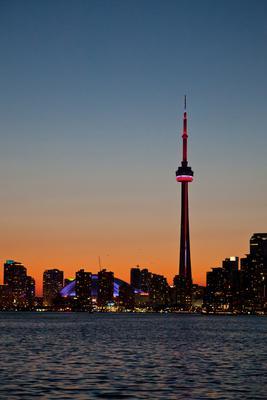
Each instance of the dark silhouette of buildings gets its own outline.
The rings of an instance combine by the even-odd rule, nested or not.
[[[12,260],[7,260],[5,264],[4,265],[4,284],[9,286],[11,289],[14,296],[18,301],[20,299],[26,296],[26,283],[27,271],[25,267],[20,263]]]
[[[4,266],[4,284],[2,289],[2,293],[8,302],[9,306],[10,307],[15,310],[21,310],[32,309],[34,305],[35,291],[35,280],[31,277],[27,275],[27,270],[21,263],[11,260],[7,260]],[[8,289],[4,289],[6,285]]]
[[[176,275],[173,281],[174,287],[172,291],[173,305],[179,309],[183,310],[187,310],[190,309],[192,301],[192,285],[189,285],[189,283],[185,277],[180,275]]]
[[[114,298],[113,299],[114,287],[114,273],[106,270],[107,269],[102,269],[102,270],[98,272],[98,281],[97,298],[97,302],[98,306],[102,307],[106,307],[108,304],[113,302]]]
[[[162,309],[170,305],[170,288],[165,277],[161,275],[150,272],[146,267],[142,269],[138,266],[131,269],[131,285],[136,291],[136,299],[139,307],[145,306],[149,306],[153,309]],[[140,297],[140,292],[143,294]],[[149,296],[145,296],[146,293]]]
[[[141,269],[140,266],[138,266],[131,269],[131,273],[130,280],[132,286],[136,289],[142,291],[146,293],[149,293],[151,284],[152,276],[153,274],[146,268]]]
[[[43,274],[43,293],[44,305],[49,307],[53,306],[54,302],[57,298],[59,295],[60,290],[62,289],[63,285],[64,272],[57,269],[48,269],[50,270],[45,270]]]
[[[91,311],[92,309],[92,297],[91,293],[92,285],[92,273],[90,272],[85,272],[84,269],[80,269],[80,270],[76,272],[76,279],[75,286],[77,302],[76,305],[77,306],[77,310],[82,311]]]
[[[160,310],[165,308],[169,306],[170,302],[170,289],[167,280],[164,276],[156,274],[152,274],[150,281],[149,294],[150,303],[153,309],[158,310]]]
[[[204,304],[207,310],[220,311],[233,311],[245,313],[250,313],[267,312],[267,289],[266,285],[267,277],[267,233],[254,233],[250,240],[250,253],[246,257],[241,259],[241,267],[239,270],[238,261],[238,257],[233,257],[224,260],[222,266],[218,268],[213,268],[212,271],[207,273],[207,283],[205,300]]]
[[[125,282],[120,286],[119,290],[118,303],[118,304],[121,309],[132,310],[134,309],[135,303],[135,295],[133,287]]]
[[[27,306],[29,310],[33,310],[35,305],[35,280],[31,276],[27,276],[26,279],[26,292]]]
[[[141,290],[141,281],[142,283],[141,275],[141,271],[139,266],[133,268],[131,268],[130,275],[130,283],[132,287],[136,289]]]
[[[254,312],[258,310],[266,310],[267,306],[267,233],[254,233],[250,240],[250,253],[246,257],[241,259],[241,282],[242,286],[241,299],[244,311]]]
[[[11,288],[7,285],[0,285],[0,310],[2,311],[6,311],[13,310],[14,308],[13,297]]]
[[[187,141],[188,137],[187,128],[187,121],[186,100],[185,96],[185,103],[183,121],[183,132],[182,136],[183,140],[183,156],[182,160],[181,165],[176,172],[176,178],[177,182],[181,183],[181,220],[180,243],[180,253],[179,276],[179,285],[184,285],[184,290],[186,293],[182,298],[186,299],[191,298],[192,280],[190,246],[189,221],[188,191],[188,184],[193,181],[193,172],[190,166],[188,166],[187,153]],[[190,306],[187,301],[184,305],[186,307]]]
[[[151,272],[146,268],[135,267],[131,269],[131,284],[114,277],[114,273],[103,269],[96,274],[81,269],[76,272],[76,279],[64,280],[66,285],[63,289],[63,272],[56,269],[45,270],[43,277],[44,299],[35,296],[35,282],[33,278],[27,275],[27,270],[21,263],[8,259],[4,265],[4,284],[0,286],[0,311],[19,310],[86,311],[170,311],[187,312],[200,311],[212,313],[226,313],[267,314],[267,233],[254,233],[250,240],[250,252],[242,259],[240,269],[238,257],[230,257],[222,261],[222,265],[207,272],[207,283],[206,288],[195,284],[188,285],[188,279],[180,274],[174,277],[173,286],[169,286],[165,277]]]
[[[239,261],[238,257],[233,257],[227,258],[222,262],[222,267],[213,268],[212,271],[207,273],[207,278],[206,295],[205,302],[208,309],[215,311],[232,311],[238,309],[239,305],[240,293],[240,272],[238,269]]]

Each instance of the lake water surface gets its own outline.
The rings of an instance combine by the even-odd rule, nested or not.
[[[0,313],[0,399],[140,399],[239,399],[246,400],[267,399],[267,317],[241,316],[237,317],[164,314],[97,314],[75,313]]]

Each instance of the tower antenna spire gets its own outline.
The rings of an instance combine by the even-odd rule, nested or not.
[[[187,97],[188,96],[184,95],[184,111],[186,111],[187,105]]]

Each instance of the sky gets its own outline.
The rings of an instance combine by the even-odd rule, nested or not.
[[[182,158],[181,137],[184,93],[188,97],[189,162],[196,176],[189,189],[191,250],[193,281],[205,285],[206,272],[229,256],[244,256],[249,250],[249,238],[255,232],[266,232],[267,226],[267,95],[267,1],[259,0],[201,0],[133,0],[94,0],[18,1],[0,0],[0,9],[0,263],[10,258],[22,262],[36,281],[39,294],[44,269],[63,268],[66,277],[73,277],[80,267],[95,273],[98,269],[98,256],[102,266],[114,271],[116,276],[129,281],[129,268],[139,265],[166,276],[170,284],[178,269],[180,222],[180,185],[176,183],[175,172]]]

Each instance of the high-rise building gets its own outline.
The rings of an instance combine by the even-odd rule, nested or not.
[[[63,286],[63,282],[64,272],[57,269],[48,269],[50,270],[45,270],[43,274],[43,293],[44,305],[47,306],[52,306],[55,299],[58,297],[59,293]]]
[[[188,184],[193,181],[193,172],[190,166],[188,166],[187,153],[187,138],[188,140],[187,124],[186,95],[185,97],[184,111],[183,120],[183,132],[182,136],[183,140],[183,156],[181,164],[176,172],[176,181],[181,183],[181,220],[180,243],[180,257],[179,270],[180,282],[184,281],[185,286],[186,285],[185,289],[187,292],[187,297],[190,297],[192,282],[191,262],[190,249],[189,221],[188,191]]]
[[[124,283],[120,285],[119,289],[118,304],[119,306],[129,310],[131,310],[134,308],[135,302],[135,296],[133,287],[125,282]]]
[[[152,274],[151,281],[150,280],[149,296],[150,302],[153,308],[157,310],[157,309],[161,309],[169,305],[170,301],[170,293],[169,286],[165,277],[161,275],[156,274]]]
[[[141,271],[139,266],[137,265],[136,267],[132,268],[131,267],[130,276],[130,282],[133,288],[140,290],[141,290]]]
[[[26,279],[26,297],[27,307],[28,309],[32,309],[34,308],[35,294],[35,281],[33,277],[29,276],[27,276]]]
[[[231,257],[225,259],[222,263],[222,267],[212,268],[212,272],[207,272],[207,284],[206,289],[205,304],[207,308],[216,311],[228,311],[239,310],[240,306],[240,289],[241,275],[239,269],[238,270],[239,261],[238,257]]]
[[[90,272],[85,272],[84,269],[80,269],[80,270],[76,272],[75,288],[77,301],[78,302],[77,307],[79,310],[84,311],[91,311],[92,307],[92,299],[91,295],[92,283],[92,273]]]
[[[15,307],[14,306],[14,300],[11,288],[7,285],[0,285],[0,310],[3,311],[7,311],[12,310],[17,308]]]
[[[141,290],[144,292],[149,293],[151,284],[152,274],[147,268],[143,268],[141,271]]]
[[[99,307],[104,307],[108,305],[109,303],[113,302],[114,284],[114,273],[112,272],[107,271],[106,269],[102,269],[102,270],[98,272],[98,276],[97,297],[97,303]]]
[[[150,289],[151,280],[153,274],[146,268],[141,269],[138,265],[137,267],[131,269],[131,277],[130,281],[133,288],[148,293]]]
[[[4,266],[4,285],[8,287],[12,294],[13,302],[12,309],[19,310],[28,309],[32,309],[34,305],[35,291],[35,282],[33,278],[27,275],[27,269],[19,262],[11,260],[7,260]]]
[[[4,265],[4,284],[8,285],[11,289],[12,289],[13,293],[17,292],[25,294],[25,288],[27,272],[26,268],[19,262],[18,262],[11,260],[7,260],[5,264]]]
[[[267,309],[267,233],[254,233],[250,240],[250,253],[246,257],[241,259],[241,273],[242,281],[241,285],[242,293],[242,302],[245,311],[249,311],[253,312]]]
[[[15,309],[19,309],[26,308],[26,291],[27,271],[25,267],[19,262],[11,260],[7,260],[4,266],[4,284],[8,286],[11,290],[14,299]]]

